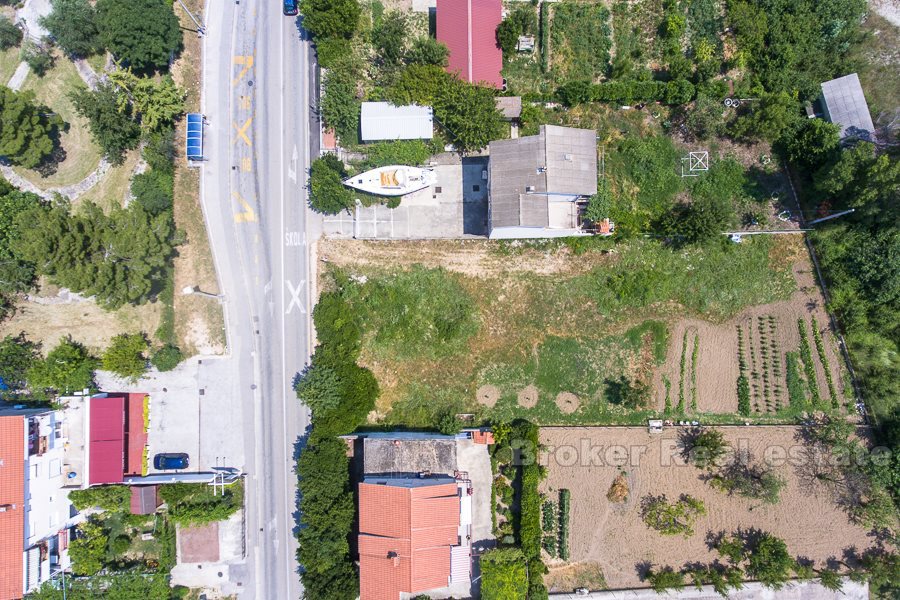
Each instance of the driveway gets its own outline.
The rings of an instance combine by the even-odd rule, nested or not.
[[[150,395],[150,423],[148,442],[152,474],[152,456],[162,452],[188,453],[190,460],[190,471],[209,471],[212,466],[227,466],[244,468],[244,444],[241,425],[242,397],[230,389],[228,373],[232,366],[229,358],[190,358],[173,370],[163,373],[153,370],[136,383],[127,382],[107,372],[98,371],[97,377],[101,390],[109,392],[140,392]]]

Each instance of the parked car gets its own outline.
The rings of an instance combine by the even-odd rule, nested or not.
[[[284,15],[289,16],[294,16],[298,14],[298,0],[283,0],[283,11]]]
[[[189,465],[189,456],[185,453],[162,453],[154,455],[153,465],[156,470],[169,470],[186,469]]]

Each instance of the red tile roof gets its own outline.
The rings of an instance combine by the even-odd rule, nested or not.
[[[89,444],[89,481],[90,485],[122,482],[125,468],[125,399],[122,395],[108,397],[94,397],[90,399]]]
[[[142,393],[128,393],[127,397],[128,401],[126,414],[127,414],[126,432],[127,446],[126,460],[127,460],[125,475],[142,475],[143,451],[147,441],[147,436],[144,431],[143,410],[143,405],[146,394]]]
[[[450,573],[450,547],[459,543],[458,534],[460,506],[457,486],[455,482],[415,487],[402,487],[396,484],[383,485],[363,482],[359,487],[360,534],[359,539],[361,600],[397,600],[401,592],[414,593],[448,585]]]
[[[502,87],[502,52],[496,42],[496,30],[502,19],[502,9],[501,0],[437,0],[436,16],[437,24],[437,39],[446,45],[450,51],[447,71],[459,74],[460,78],[473,83],[482,82],[497,88]]]
[[[25,433],[25,420],[22,415],[0,417],[0,511],[0,579],[0,600],[10,600],[22,597],[23,585],[23,562],[25,509],[24,505]]]
[[[130,509],[130,514],[140,515],[153,514],[161,504],[158,494],[158,486],[131,486]]]

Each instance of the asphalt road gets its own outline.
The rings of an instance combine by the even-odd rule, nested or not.
[[[311,141],[318,147],[318,128],[311,123],[310,46],[302,38],[297,18],[282,16],[280,2],[239,1],[209,4],[203,55],[203,111],[207,118],[201,196],[224,302],[233,387],[244,396],[242,431],[222,431],[222,436],[243,435],[248,478],[246,540],[248,571],[241,598],[276,599],[300,598],[302,592],[297,571],[295,538],[296,482],[293,471],[295,448],[309,422],[309,415],[299,403],[291,387],[293,377],[308,360],[310,348],[308,234],[307,206],[305,188]]]

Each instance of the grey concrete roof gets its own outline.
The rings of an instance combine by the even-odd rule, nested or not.
[[[548,195],[571,196],[590,196],[597,192],[596,133],[592,130],[543,125],[538,135],[491,142],[489,146],[490,160],[490,215],[492,227],[545,227],[549,226],[548,209]]]
[[[457,469],[456,442],[455,438],[430,438],[422,439],[366,437],[363,442],[363,470],[365,475],[416,474],[424,472],[435,474],[452,475]]]
[[[520,117],[522,109],[522,98],[518,96],[500,96],[495,99],[497,108],[502,114],[505,119],[516,119]]]
[[[362,102],[361,109],[360,133],[362,141],[394,140],[409,139],[431,139],[433,135],[433,112],[431,107],[414,105],[396,106],[386,102]]]
[[[871,139],[875,129],[857,73],[853,73],[821,84],[823,104],[828,120],[841,126],[841,137],[859,137],[865,139]]]

